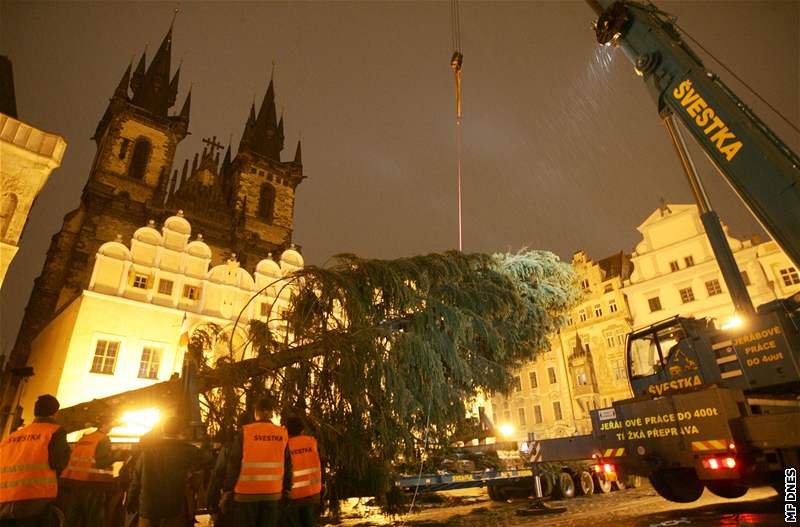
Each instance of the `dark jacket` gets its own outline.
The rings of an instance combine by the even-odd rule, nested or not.
[[[233,490],[236,484],[240,474],[243,452],[243,432],[239,431],[236,435],[227,455],[227,466],[224,484],[222,490],[226,492]],[[292,483],[292,468],[290,451],[287,444],[284,457],[283,497],[288,498]],[[260,495],[250,495],[247,499],[254,501],[276,499],[271,495]],[[277,496],[278,500],[282,496]]]
[[[52,499],[34,499],[17,502],[9,502],[0,504],[0,519],[12,519],[29,518],[37,516],[43,513]],[[66,439],[67,434],[64,428],[59,428],[54,432],[48,445],[48,462],[50,467],[55,471],[57,476],[65,469],[69,461],[71,451]],[[36,417],[33,422],[43,423],[58,424],[53,417]]]
[[[186,497],[187,481],[190,472],[201,467],[206,461],[203,452],[198,448],[182,440],[169,438],[152,440],[142,447],[141,453],[133,470],[130,488],[131,500],[138,500],[138,511],[141,518],[152,520],[175,517],[183,513],[187,507]]]

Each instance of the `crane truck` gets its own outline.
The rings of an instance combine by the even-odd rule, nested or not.
[[[655,101],[694,194],[707,235],[729,291],[740,325],[718,330],[710,320],[678,316],[632,332],[627,339],[627,372],[634,397],[591,412],[593,430],[591,435],[541,441],[542,461],[595,458],[595,468],[610,477],[647,476],[657,492],[667,500],[683,503],[697,500],[705,488],[720,497],[742,497],[751,486],[772,485],[781,492],[785,470],[797,469],[800,460],[800,294],[754,308],[719,221],[709,202],[683,138],[680,122],[758,220],[799,269],[800,260],[800,160],[701,60],[683,39],[675,19],[652,4],[632,1],[587,0],[598,16],[595,28],[598,44],[619,47],[642,78]]]

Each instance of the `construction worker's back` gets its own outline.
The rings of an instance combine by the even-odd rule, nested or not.
[[[238,479],[234,488],[236,494],[276,495],[276,499],[280,499],[283,486],[285,452],[288,440],[288,434],[285,428],[268,422],[257,422],[243,426],[242,431],[242,450],[241,467]]]
[[[55,499],[58,493],[57,476],[56,471],[49,465],[49,444],[54,434],[61,428],[57,423],[35,422],[11,434],[0,444],[0,503],[5,503],[41,499]]]
[[[292,463],[292,486],[290,496],[292,500],[298,500],[320,494],[322,489],[321,470],[321,464],[316,440],[308,435],[298,435],[289,438],[289,446]]]

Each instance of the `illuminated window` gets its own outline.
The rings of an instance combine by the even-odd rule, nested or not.
[[[569,326],[573,325],[573,320],[571,315],[567,315],[566,318],[565,323],[568,327]]]
[[[583,309],[579,311],[579,317],[581,322],[583,322],[587,320],[589,316],[588,311]]]
[[[671,272],[675,272],[679,270],[679,263],[676,261],[671,261],[669,264]]]
[[[654,312],[659,311],[662,309],[661,303],[659,297],[648,298],[649,309],[650,307],[650,312]]]
[[[145,346],[142,351],[138,376],[139,378],[152,379],[157,379],[161,355],[161,349],[149,346]]]
[[[682,303],[688,303],[694,301],[695,299],[693,291],[691,287],[687,287],[679,290],[680,298],[681,296]]]
[[[717,279],[715,279],[705,282],[706,289],[709,296],[714,296],[722,293],[721,285]]]
[[[576,371],[576,382],[578,386],[584,386],[588,384],[586,372],[581,368]]]
[[[503,414],[505,424],[506,423],[510,423],[511,421],[511,414],[510,410],[505,410]]]
[[[135,273],[134,277],[133,284],[132,284],[134,288],[147,289],[148,285],[149,278],[146,274]]]
[[[748,273],[745,271],[741,271],[741,274],[742,280],[745,286],[750,286],[751,284]]]
[[[260,305],[260,316],[263,317],[268,317],[270,312],[270,307],[271,307],[270,303],[266,302],[262,302]]]
[[[785,269],[781,269],[779,272],[783,282],[785,286],[790,286],[800,284],[800,276],[797,271],[794,267],[790,267]]]
[[[538,387],[538,381],[537,374],[534,370],[529,373],[529,378],[532,390]]]
[[[120,345],[120,341],[98,340],[96,346],[90,372],[113,375]]]
[[[607,346],[610,347],[614,347],[615,345],[615,339],[613,334],[610,333],[605,335],[607,342]]]
[[[184,285],[183,290],[183,297],[190,300],[197,300],[199,297],[199,287],[190,285]]]
[[[589,289],[589,280],[587,279],[583,279],[580,283],[582,289],[585,291]]]
[[[519,424],[520,428],[524,428],[526,425],[526,420],[525,409],[523,408],[519,408],[518,411],[518,416]]]
[[[695,265],[694,264],[693,256],[689,255],[691,256],[687,256],[684,258],[684,262],[686,266],[686,267],[690,267]]]
[[[616,342],[618,346],[623,346],[625,343],[626,333],[624,329],[616,329],[615,334]]]
[[[534,405],[533,410],[534,408],[534,422],[535,424],[539,424],[543,422],[543,418],[541,406],[539,405]]]
[[[521,391],[521,380],[520,376],[514,376],[512,380],[512,384],[514,391]]]
[[[169,280],[161,279],[160,278],[158,286],[158,294],[171,295],[172,293],[173,285],[173,281]]]
[[[594,313],[595,317],[600,317],[603,315],[602,308],[600,304],[598,304],[594,306]]]
[[[618,310],[617,303],[616,305],[616,300],[613,299],[609,301],[609,311],[613,313],[617,312]]]
[[[624,360],[618,360],[613,363],[614,378],[618,381],[627,379],[625,369]]]
[[[553,367],[548,367],[548,376],[550,384],[555,384],[557,381],[555,368]]]
[[[556,401],[557,402],[553,402],[553,409],[555,420],[562,420],[563,418],[560,402]]]
[[[613,291],[613,286],[611,283],[607,283],[604,287],[604,293],[608,293]]]

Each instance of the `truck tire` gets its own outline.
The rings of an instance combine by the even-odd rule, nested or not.
[[[594,476],[595,488],[598,493],[606,494],[611,492],[612,488],[611,482],[602,477]]]
[[[576,486],[571,475],[566,472],[560,472],[557,477],[557,484],[555,488],[557,497],[563,499],[569,499],[574,497]]]
[[[635,475],[628,475],[625,479],[625,487],[631,489],[637,488],[641,486],[642,477]]]
[[[689,503],[698,500],[703,492],[704,486],[697,477],[696,472],[692,469],[665,469],[655,471],[649,478],[652,485],[659,495],[661,495],[666,500],[678,503]]]
[[[730,499],[738,498],[744,496],[747,492],[749,488],[738,485],[733,481],[727,480],[719,480],[717,481],[709,481],[706,485],[709,491],[717,496]]]
[[[554,475],[547,473],[542,473],[540,476],[540,481],[542,489],[542,497],[549,497],[553,495],[554,487],[553,479]]]
[[[576,477],[576,489],[579,495],[583,495],[590,496],[594,494],[595,488],[594,480],[591,473],[584,470],[579,473]]]
[[[506,501],[507,497],[505,490],[503,489],[501,485],[487,485],[487,491],[491,500],[501,502]]]

